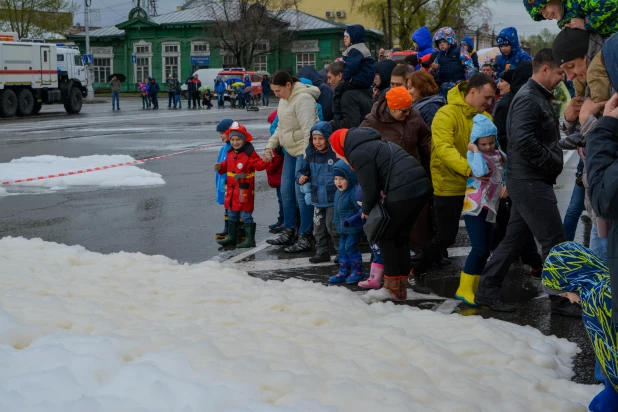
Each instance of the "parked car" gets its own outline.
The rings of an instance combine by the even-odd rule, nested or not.
[[[390,58],[394,61],[404,60],[407,56],[412,55],[416,55],[417,53],[416,51],[410,50],[403,50],[405,51],[400,51],[392,52],[392,57]]]

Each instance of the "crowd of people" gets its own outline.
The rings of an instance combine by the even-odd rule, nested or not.
[[[188,109],[205,109],[209,110],[213,108],[211,100],[216,99],[218,109],[225,109],[226,95],[232,109],[239,108],[249,110],[259,102],[260,97],[264,107],[269,107],[269,96],[271,92],[270,81],[267,75],[263,76],[261,82],[262,90],[260,95],[254,95],[252,83],[249,76],[245,76],[242,87],[238,84],[227,84],[219,75],[214,81],[213,87],[203,86],[198,74],[193,74],[183,83],[187,86],[186,95]],[[142,110],[159,110],[158,95],[161,89],[155,78],[148,77],[145,82],[139,82],[138,85],[142,99]],[[166,80],[165,84],[168,96],[168,109],[182,109],[183,84],[178,79],[177,74],[170,74]],[[121,81],[114,75],[109,84],[112,94],[112,110],[120,110],[120,99]]]
[[[607,386],[589,406],[594,411],[614,411],[618,406],[617,303],[610,298],[618,287],[618,225],[612,223],[618,216],[618,131],[618,38],[605,13],[590,13],[571,2],[562,2],[562,14],[550,10],[558,0],[525,2],[533,19],[556,18],[562,28],[551,48],[539,49],[532,58],[520,48],[516,28],[504,28],[496,39],[501,52],[494,67],[478,61],[470,38],[459,43],[451,27],[440,28],[432,37],[425,26],[413,34],[416,57],[397,63],[380,54],[376,62],[364,43],[364,27],[357,25],[347,26],[343,56],[320,73],[307,66],[294,77],[283,71],[272,76],[271,89],[280,100],[277,111],[270,114],[271,136],[261,158],[251,144],[251,135],[240,122],[225,118],[218,126],[224,143],[217,165],[219,202],[225,205],[226,226],[218,243],[225,246],[254,247],[256,226],[252,219],[255,171],[267,170],[269,184],[277,189],[279,216],[270,228],[280,234],[269,242],[289,253],[316,250],[310,263],[330,262],[333,247],[338,270],[329,280],[333,283],[357,284],[364,289],[379,289],[385,298],[406,300],[408,283],[416,293],[429,294],[428,279],[432,265],[450,265],[447,250],[454,243],[462,215],[472,248],[462,268],[455,297],[468,304],[502,312],[516,311],[516,307],[501,300],[500,292],[510,266],[519,259],[530,267],[532,277],[539,278],[549,294],[552,313],[585,318],[599,361],[599,377]],[[581,160],[569,211],[562,222],[553,187],[563,168],[563,150],[577,150]],[[590,250],[572,242],[577,221],[585,207],[593,222]],[[574,82],[575,95],[561,119],[552,100],[554,90],[566,79]],[[366,275],[358,245],[366,240],[372,251],[370,270]],[[237,244],[242,225],[244,240]]]

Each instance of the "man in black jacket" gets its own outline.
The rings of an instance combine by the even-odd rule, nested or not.
[[[330,121],[333,131],[344,128],[352,128],[360,126],[365,117],[371,112],[373,105],[371,94],[371,88],[365,89],[349,89],[344,91],[339,98],[341,102],[337,104],[333,103],[333,111],[334,119]],[[337,86],[343,81],[342,76],[345,65],[341,62],[333,62],[328,69],[328,82],[337,95]]]
[[[503,303],[500,299],[500,289],[511,264],[519,255],[524,246],[522,240],[529,239],[530,230],[541,245],[543,260],[555,245],[565,241],[565,236],[553,186],[563,167],[563,152],[557,145],[560,138],[559,123],[551,104],[552,92],[562,80],[564,72],[556,63],[551,49],[540,50],[533,58],[533,77],[519,91],[513,100],[507,121],[507,131],[509,151],[507,181],[506,185],[512,201],[512,207],[506,235],[494,252],[481,276],[481,280],[475,295],[475,303],[498,311],[511,312],[515,310],[514,306]]]

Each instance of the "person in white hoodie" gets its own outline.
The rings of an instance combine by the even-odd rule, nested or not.
[[[265,154],[269,159],[272,155],[272,150],[279,146],[284,147],[285,155],[282,173],[281,191],[284,213],[284,229],[278,237],[267,241],[271,245],[289,246],[283,251],[292,253],[312,250],[313,246],[312,232],[313,214],[313,207],[304,202],[304,196],[295,178],[297,172],[302,165],[305,149],[309,143],[311,129],[318,121],[318,115],[316,103],[321,91],[315,86],[308,86],[286,72],[280,71],[271,78],[271,89],[280,100],[278,107],[278,116],[279,122],[277,128],[268,141]],[[296,213],[297,207],[300,211],[300,223],[298,239],[295,243]]]

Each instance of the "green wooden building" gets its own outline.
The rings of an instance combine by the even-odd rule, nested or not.
[[[181,82],[199,68],[216,68],[237,67],[236,57],[227,51],[220,40],[209,34],[208,26],[217,22],[213,16],[213,8],[206,6],[187,3],[181,10],[150,18],[142,8],[135,8],[130,11],[127,21],[117,25],[94,30],[89,33],[94,72],[94,88],[105,85],[110,73],[124,73],[128,79],[123,85],[124,91],[138,91],[137,82],[142,82],[149,76],[162,83],[169,74],[178,74]],[[344,49],[343,36],[346,25],[335,21],[322,19],[302,12],[289,10],[277,15],[285,30],[293,31],[288,45],[273,45],[266,41],[259,43],[267,53],[253,56],[253,66],[245,69],[262,70],[272,73],[282,69],[295,73],[301,67],[308,65],[319,70],[339,57]],[[366,44],[376,56],[383,42],[383,33],[368,29]],[[85,35],[81,33],[69,36],[85,54]]]

